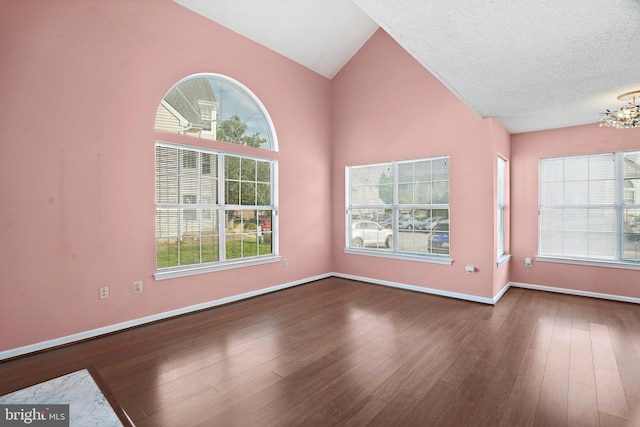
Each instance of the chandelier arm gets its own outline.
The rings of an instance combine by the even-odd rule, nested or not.
[[[598,121],[600,122],[600,126],[606,126],[620,128],[629,128],[640,127],[640,105],[636,104],[636,97],[640,95],[640,90],[625,93],[618,96],[618,100],[625,100],[630,102],[617,110],[613,111],[609,110],[600,114]]]

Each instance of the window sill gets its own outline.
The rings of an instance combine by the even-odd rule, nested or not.
[[[502,265],[508,263],[511,258],[511,254],[504,254],[500,256],[497,261],[497,267],[499,267]]]
[[[547,256],[536,256],[536,261],[545,262],[578,265],[602,267],[635,270],[640,270],[640,262],[609,261],[603,260],[593,260],[574,258],[549,257]]]
[[[213,264],[195,266],[171,268],[164,269],[156,272],[154,276],[155,280],[157,281],[182,277],[232,269],[246,267],[271,263],[280,262],[281,258],[280,256],[266,256],[264,257],[229,261]]]
[[[453,261],[451,258],[443,256],[432,255],[404,254],[390,252],[371,250],[346,248],[344,253],[348,254],[370,256],[394,259],[410,261],[414,261],[446,265],[452,265]]]

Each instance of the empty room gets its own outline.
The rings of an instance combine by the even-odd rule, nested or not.
[[[477,4],[407,1],[401,5],[375,0],[2,0],[0,19],[0,87],[3,107],[0,116],[0,269],[0,425],[141,426],[640,426],[640,58],[637,53],[640,1],[625,0],[612,4],[497,1]]]

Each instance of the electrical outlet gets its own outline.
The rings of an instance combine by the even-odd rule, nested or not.
[[[142,293],[142,281],[134,281],[133,284],[133,294]]]
[[[99,294],[99,298],[101,299],[105,299],[109,298],[109,287],[107,286],[103,287],[100,287]]]
[[[527,267],[531,267],[532,265],[532,259],[527,257],[526,259],[525,257],[525,266]]]
[[[283,266],[283,267],[287,267],[288,266],[288,262],[287,258],[284,258],[282,262]]]

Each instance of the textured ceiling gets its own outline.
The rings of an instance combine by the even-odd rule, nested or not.
[[[260,0],[174,0],[180,4],[288,57],[328,78],[332,78],[380,26],[425,67],[482,117],[496,117],[511,134],[591,123],[596,121],[600,112],[625,105],[616,99],[619,94],[640,88],[640,0],[617,0],[613,2],[566,0],[515,1],[503,0],[446,2],[429,0]]]

